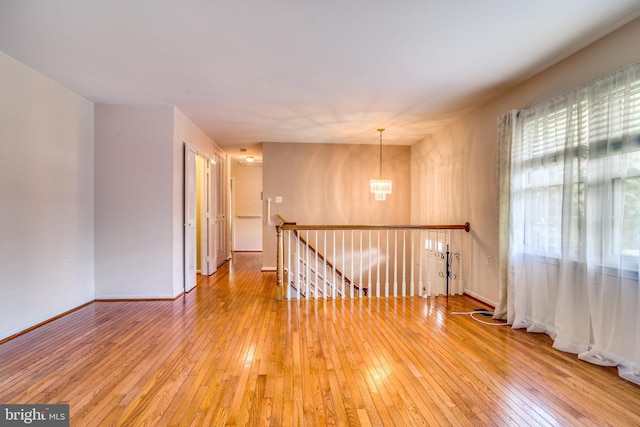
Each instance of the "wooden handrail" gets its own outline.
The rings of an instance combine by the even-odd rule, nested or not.
[[[464,230],[468,233],[470,230],[470,224],[469,222],[459,225],[299,225],[295,223],[285,223],[280,224],[281,229],[286,230],[397,230],[402,229],[425,230]]]
[[[299,225],[294,222],[287,222],[282,216],[277,215],[278,219],[282,222],[278,225],[284,230],[393,230],[404,229],[427,230],[455,230],[460,229],[470,233],[470,223],[449,225]]]
[[[287,224],[285,223],[294,224],[296,223],[291,223],[289,222],[285,219],[279,214],[276,215],[278,219],[281,223],[282,224]]]

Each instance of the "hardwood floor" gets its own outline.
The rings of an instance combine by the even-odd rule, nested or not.
[[[482,306],[468,297],[275,302],[275,274],[260,272],[260,254],[239,253],[213,276],[199,279],[198,288],[174,301],[126,302],[95,302],[53,322],[0,345],[0,403],[70,403],[71,426],[268,425],[382,425],[386,426],[489,425],[601,425],[624,426],[640,425],[640,387],[618,378],[616,369],[600,367],[579,361],[576,356],[553,350],[548,337],[476,322],[468,315],[450,314]]]

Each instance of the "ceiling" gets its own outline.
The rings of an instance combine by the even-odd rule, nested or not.
[[[549,0],[523,1],[491,0],[407,0],[395,2],[378,0],[40,0],[0,0],[0,50],[95,102],[175,105],[230,154],[238,154],[242,146],[251,151],[259,142],[378,143],[378,127],[385,127],[384,143],[409,145],[422,139],[462,109],[474,107],[562,59],[640,15],[640,0]]]

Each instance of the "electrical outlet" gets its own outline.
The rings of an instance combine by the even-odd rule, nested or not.
[[[69,259],[65,258],[64,260],[63,258],[63,268],[64,270],[68,270],[70,266],[70,264]]]
[[[487,259],[487,264],[488,266],[492,266],[493,265],[493,261],[492,256],[488,256]]]

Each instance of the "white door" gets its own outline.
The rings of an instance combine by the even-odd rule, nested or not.
[[[215,198],[216,202],[215,213],[216,247],[216,264],[220,265],[227,261],[229,250],[229,241],[227,219],[228,204],[227,203],[227,164],[223,156],[215,155],[215,183]]]
[[[184,291],[188,292],[196,286],[196,271],[197,267],[196,262],[196,219],[196,150],[189,144],[185,144],[185,180],[184,215],[185,219],[184,246]]]
[[[202,186],[202,208],[201,217],[202,221],[201,234],[201,275],[211,275],[215,273],[217,269],[216,258],[216,241],[215,218],[215,199],[216,193],[215,176],[215,165],[210,159],[205,159],[204,166],[204,174]]]

